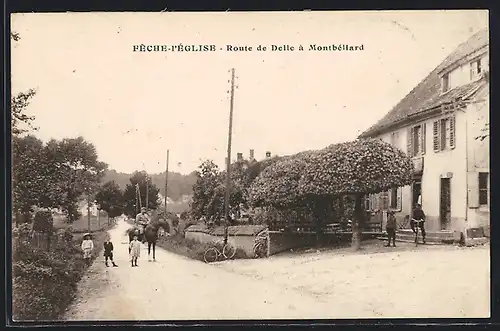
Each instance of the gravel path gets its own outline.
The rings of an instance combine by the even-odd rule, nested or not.
[[[158,248],[156,252],[157,262],[148,262],[147,247],[143,247],[138,268],[131,268],[128,261],[127,240],[124,234],[129,225],[122,221],[110,232],[115,248],[115,259],[119,268],[105,268],[102,258],[96,261],[79,285],[78,298],[65,315],[65,320],[183,320],[238,319],[292,319],[408,317],[489,317],[489,250],[485,248],[460,248],[448,247],[424,248],[418,251],[397,247],[398,251],[391,251],[374,254],[352,253],[343,250],[278,256],[269,259],[229,261],[211,265],[185,258]]]

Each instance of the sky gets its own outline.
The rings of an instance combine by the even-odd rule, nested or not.
[[[311,149],[319,149],[331,144],[354,139],[383,116],[450,53],[475,32],[488,26],[488,11],[470,10],[449,11],[336,12],[170,13],[32,13],[11,15],[11,29],[22,38],[12,42],[12,93],[34,88],[38,92],[25,112],[36,117],[35,124],[40,129],[34,134],[44,141],[81,136],[95,145],[100,159],[117,171],[130,173],[137,170],[159,173],[165,171],[166,149],[170,151],[169,170],[186,174],[196,170],[203,160],[211,159],[223,169],[227,150],[229,112],[230,68],[236,72],[232,144],[232,160],[239,151],[246,157],[253,148],[257,159],[263,159],[267,150],[276,155],[285,155]],[[217,52],[133,52],[133,45],[176,45],[181,44],[215,44]],[[325,45],[338,44],[363,45],[363,51],[307,51],[310,44]],[[258,45],[303,45],[307,50],[290,52],[254,51]],[[253,52],[226,52],[226,45],[255,47]]]

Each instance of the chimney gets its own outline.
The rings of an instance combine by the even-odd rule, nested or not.
[[[250,149],[249,158],[250,160],[254,160],[254,149]]]
[[[271,153],[272,152],[268,151],[266,153],[266,158],[270,158],[271,157]]]
[[[237,161],[239,162],[243,161],[243,153],[237,153]]]

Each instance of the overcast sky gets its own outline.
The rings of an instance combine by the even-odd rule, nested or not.
[[[34,88],[38,91],[26,112],[36,116],[37,136],[44,139],[82,136],[96,146],[100,159],[119,172],[141,170],[156,173],[164,171],[166,149],[170,149],[170,171],[190,173],[205,159],[212,159],[222,167],[227,150],[230,68],[235,68],[237,77],[234,110],[233,159],[238,151],[247,155],[252,147],[258,159],[264,157],[266,151],[281,155],[323,147],[336,142],[351,140],[383,116],[458,45],[474,33],[488,25],[487,11],[402,11],[391,12],[215,13],[125,13],[15,14],[12,19],[12,30],[19,33],[21,40],[12,44],[12,93]],[[229,53],[218,49],[228,44],[252,46],[278,44],[302,45],[307,48],[311,44],[325,45],[339,44],[364,45],[364,50],[356,52],[251,52]],[[180,44],[216,44],[218,50],[212,53],[160,52],[133,52],[133,44]]]

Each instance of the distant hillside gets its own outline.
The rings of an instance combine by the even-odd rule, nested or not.
[[[196,181],[196,177],[194,172],[188,175],[183,175],[179,173],[169,172],[168,191],[168,197],[175,201],[179,200],[184,195],[192,195],[192,187]],[[123,173],[119,173],[114,170],[108,170],[104,177],[103,182],[114,180],[119,185],[122,190],[125,189],[126,185],[131,183],[129,180],[132,174]],[[165,195],[165,173],[161,174],[150,174],[153,183],[160,189],[160,194]]]

